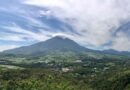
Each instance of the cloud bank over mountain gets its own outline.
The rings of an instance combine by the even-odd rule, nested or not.
[[[7,49],[32,44],[36,42],[43,41],[47,40],[47,39],[57,35],[62,35],[74,40],[80,44],[86,47],[94,49],[115,49],[121,51],[129,51],[130,49],[130,1],[128,0],[74,0],[16,0],[2,0],[0,5],[0,49],[1,51]],[[3,49],[3,46],[8,47]]]

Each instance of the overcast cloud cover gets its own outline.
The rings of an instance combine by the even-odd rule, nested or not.
[[[1,51],[12,48],[29,45],[40,41],[44,41],[48,39],[57,35],[62,35],[74,40],[78,43],[86,47],[93,49],[115,49],[121,51],[130,51],[130,0],[1,0],[0,3],[0,51]]]

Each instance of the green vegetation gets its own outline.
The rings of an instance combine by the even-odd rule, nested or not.
[[[130,90],[130,58],[125,56],[112,55],[108,54],[102,54],[94,53],[90,52],[86,53],[85,52],[76,54],[71,52],[67,52],[69,53],[63,53],[57,54],[59,53],[54,53],[42,56],[21,56],[23,55],[18,56],[12,55],[8,55],[0,56],[0,90]]]
[[[90,87],[88,86],[87,86],[81,81],[83,80],[79,81],[75,79],[75,78],[71,76],[72,77],[68,77],[66,73],[65,76],[63,73],[51,71],[49,70],[38,69],[34,70],[36,69],[32,69],[30,70],[14,70],[1,72],[1,78],[0,76],[1,85],[0,90],[86,90]]]

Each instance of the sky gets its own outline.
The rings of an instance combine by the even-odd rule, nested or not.
[[[62,36],[67,37],[73,40],[83,46],[92,49],[100,50],[109,49],[114,49],[120,51],[130,51],[130,0],[0,0],[0,51],[19,47],[23,46],[27,46],[38,42],[44,41],[50,38],[57,36]]]

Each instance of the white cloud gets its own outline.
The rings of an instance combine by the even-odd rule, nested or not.
[[[20,47],[21,46],[13,45],[0,45],[0,52],[4,51],[5,50],[12,49]]]
[[[111,47],[111,48],[116,50],[125,51],[130,50],[130,38],[127,36],[125,36],[127,35],[122,32],[119,32],[117,36],[118,37],[115,37],[114,41],[113,39],[113,43]]]
[[[17,14],[26,20],[30,28],[35,27],[45,28],[48,30],[42,29],[37,29],[38,32],[34,32],[30,30],[27,30],[17,25],[17,21],[16,24],[9,25],[2,27],[12,32],[18,33],[22,33],[20,34],[16,34],[8,33],[0,34],[0,40],[21,41],[35,41],[35,40],[39,41],[43,41],[47,39],[51,36],[62,35],[70,38],[85,46],[90,48],[97,49],[109,42],[112,42],[111,46],[105,46],[101,48],[110,48],[122,51],[125,50],[130,50],[130,45],[129,40],[130,42],[130,37],[128,37],[124,31],[117,33],[117,36],[113,36],[113,32],[114,34],[116,30],[121,24],[121,23],[125,21],[125,22],[129,21],[130,17],[130,1],[128,0],[77,0],[24,0],[24,4],[34,5],[47,8],[48,9],[47,11],[39,9],[36,14],[34,11],[29,12],[29,10],[23,10],[27,8],[28,7],[21,9],[21,7],[18,8],[14,7],[13,10],[9,11],[8,10],[4,8],[5,9],[0,8],[0,10],[2,10]],[[64,33],[62,30],[55,31],[54,29],[52,32],[52,28],[48,26],[42,22],[35,18],[37,17],[41,17],[42,16],[47,16],[47,18],[50,18],[51,16],[55,17],[64,22],[72,26],[74,29],[76,33],[72,33],[65,27],[62,28],[66,29]],[[0,46],[0,48],[2,47],[6,49],[8,45],[6,46]],[[124,43],[123,45],[121,44]]]
[[[4,34],[0,36],[0,40],[4,40],[13,41],[24,41],[23,37],[24,39],[24,36],[20,35],[13,34],[15,35],[11,34]]]
[[[24,29],[17,25],[13,25],[15,26],[5,26],[2,28],[7,29],[10,31],[17,33],[22,33],[20,34],[14,34],[14,35],[11,33],[7,36],[3,34],[3,37],[0,37],[0,39],[6,40],[4,39],[8,40],[9,39],[11,41],[24,41],[24,38],[27,38],[31,41],[35,40],[39,41],[43,41],[47,39],[48,38],[45,33],[44,35],[43,32],[37,33],[33,32],[29,30]],[[49,34],[49,32],[47,32],[48,34]],[[50,35],[51,33],[50,31]]]
[[[5,33],[1,33],[0,38],[0,40],[4,40],[15,41],[44,41],[50,38],[51,37],[58,35],[63,35],[71,38],[73,36],[74,38],[75,34],[71,33],[73,32],[67,31],[63,33],[62,31],[54,31],[56,30],[52,31],[51,29],[52,29],[51,27],[47,27],[47,26],[43,24],[42,28],[43,27],[47,28],[47,30],[45,29],[37,29],[37,31],[33,32],[33,30],[28,30],[21,27],[14,23],[12,25],[8,26],[3,26],[2,28],[12,32],[14,33],[7,33],[9,32]],[[43,23],[38,24],[38,23],[36,24],[40,25]]]
[[[68,23],[72,25],[76,31],[77,32],[81,35],[80,36],[76,35],[74,35],[76,39],[78,39],[81,43],[88,44],[92,45],[96,47],[99,47],[104,44],[108,42],[113,40],[113,46],[109,46],[112,48],[120,50],[130,50],[129,43],[126,43],[125,47],[120,44],[129,40],[129,39],[125,37],[125,33],[122,37],[116,38],[112,36],[115,31],[121,24],[121,22],[125,21],[127,22],[130,18],[130,1],[128,0],[81,0],[83,1],[79,0],[27,0],[23,3],[45,7],[49,8],[52,15],[58,18],[63,21]]]

